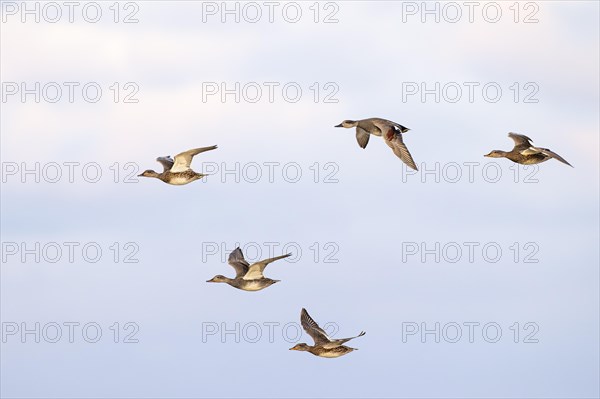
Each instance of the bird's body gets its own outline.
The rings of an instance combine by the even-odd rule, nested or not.
[[[540,153],[536,154],[524,155],[520,153],[515,153],[511,151],[511,152],[506,153],[505,158],[517,163],[524,165],[529,165],[538,164],[546,161],[553,158]]]
[[[236,271],[236,276],[232,279],[219,274],[206,282],[226,283],[235,288],[246,291],[258,291],[268,287],[280,281],[271,279],[264,276],[263,272],[267,265],[277,260],[291,256],[291,254],[284,255],[259,261],[251,265],[246,261],[240,248],[238,247],[229,255],[228,262]]]
[[[362,332],[358,335],[354,337],[339,339],[333,339],[328,336],[324,330],[320,328],[318,324],[311,318],[307,311],[303,308],[301,312],[301,322],[302,326],[309,336],[313,337],[314,343],[313,347],[305,343],[301,343],[294,346],[289,350],[306,351],[316,356],[328,358],[336,358],[347,354],[358,349],[345,346],[343,344],[355,338],[365,335],[365,332]]]
[[[281,280],[273,280],[269,278],[265,278],[256,280],[245,280],[243,278],[239,279],[227,279],[229,280],[224,282],[235,288],[246,291],[259,291],[272,285],[280,281]]]
[[[183,185],[188,184],[196,180],[198,180],[205,176],[205,175],[190,170],[186,171],[173,173],[169,171],[165,171],[156,177],[164,182],[173,185]]]
[[[341,345],[333,348],[325,348],[316,346],[310,347],[307,351],[313,355],[325,358],[336,358],[347,354],[357,349]]]
[[[193,157],[198,154],[207,151],[213,150],[217,148],[217,146],[211,146],[209,147],[205,147],[193,149],[176,155],[174,160],[169,156],[156,158],[158,159],[155,159],[163,165],[163,172],[159,173],[152,170],[147,170],[138,176],[142,177],[149,177],[156,178],[168,184],[175,185],[184,185],[200,179],[206,175],[193,171],[190,167]]]
[[[382,137],[387,145],[391,148],[395,155],[403,161],[407,165],[416,171],[418,169],[411,155],[403,141],[402,134],[411,130],[395,122],[380,118],[369,118],[355,121],[351,120],[346,120],[334,127],[340,127],[349,128],[356,127],[356,138],[359,145],[363,149],[367,147],[371,135]]]
[[[564,159],[554,152],[546,148],[536,147],[532,145],[532,140],[527,136],[514,133],[509,133],[508,136],[513,140],[515,144],[512,150],[508,152],[499,150],[494,150],[484,156],[486,157],[499,158],[506,158],[516,163],[524,165],[532,165],[541,163],[553,158],[567,165],[572,166]]]

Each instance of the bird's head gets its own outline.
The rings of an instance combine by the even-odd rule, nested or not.
[[[220,275],[216,275],[211,279],[206,281],[206,282],[219,283],[224,283],[228,282],[229,279],[227,277]]]
[[[357,121],[349,120],[345,120],[338,125],[337,125],[333,127],[339,127],[350,128],[354,127],[358,125],[358,123]]]
[[[153,170],[145,170],[144,172],[137,176],[140,177],[158,177],[159,175],[158,173]]]
[[[494,150],[487,154],[483,156],[487,157],[496,158],[501,158],[505,156],[505,152],[500,150]]]
[[[301,343],[297,344],[293,347],[288,350],[304,351],[308,351],[309,350],[309,346],[305,343]]]

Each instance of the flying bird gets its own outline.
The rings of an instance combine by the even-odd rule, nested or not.
[[[197,173],[190,168],[191,163],[194,156],[203,152],[213,150],[217,148],[216,144],[215,146],[192,149],[176,155],[174,161],[170,156],[158,157],[156,160],[163,165],[163,173],[158,173],[153,170],[146,170],[137,177],[149,177],[159,179],[166,183],[173,185],[184,185],[200,179],[206,175],[199,173]]]
[[[349,128],[356,127],[356,138],[360,147],[365,149],[369,141],[370,135],[382,136],[386,144],[391,148],[395,155],[403,161],[406,165],[415,170],[419,170],[418,169],[411,155],[403,141],[402,134],[411,130],[399,124],[385,119],[377,118],[371,118],[356,121],[352,120],[345,120],[334,127],[340,127]]]
[[[494,158],[507,158],[513,162],[525,165],[529,165],[541,163],[553,158],[563,163],[572,167],[567,161],[557,154],[549,149],[532,146],[532,139],[524,135],[513,133],[508,133],[508,135],[515,143],[514,147],[511,151],[507,152],[499,150],[494,150],[483,156]]]
[[[355,338],[365,335],[364,331],[354,337],[339,339],[333,339],[328,336],[324,330],[320,328],[318,324],[313,320],[304,307],[301,311],[301,322],[302,326],[309,336],[310,335],[314,341],[313,347],[305,343],[300,343],[289,349],[292,350],[307,351],[316,356],[328,358],[336,358],[347,354],[358,349],[345,346],[343,344]]]
[[[221,283],[226,283],[233,287],[246,291],[258,291],[268,287],[280,281],[267,278],[262,274],[267,265],[275,261],[291,256],[291,254],[284,255],[262,260],[251,265],[245,260],[241,249],[238,247],[229,255],[228,262],[236,271],[236,276],[232,279],[221,275],[217,275],[206,282]]]

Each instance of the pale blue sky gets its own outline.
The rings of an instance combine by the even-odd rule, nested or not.
[[[103,329],[102,339],[93,345],[76,336],[74,342],[20,342],[20,336],[9,336],[2,345],[2,397],[599,397],[599,350],[599,30],[597,2],[538,1],[537,24],[514,23],[510,2],[502,3],[503,18],[493,25],[475,13],[475,23],[422,22],[415,16],[402,23],[402,2],[336,2],[338,24],[313,23],[311,3],[302,3],[303,19],[292,25],[275,13],[275,23],[221,23],[217,17],[202,23],[202,2],[139,2],[138,24],[113,23],[109,3],[102,3],[104,17],[94,25],[76,15],[75,23],[22,23],[12,15],[1,26],[1,82],[97,82],[104,90],[99,103],[35,102],[12,97],[2,104],[0,155],[3,163],[98,162],[104,173],[99,183],[89,184],[77,175],[74,183],[21,183],[19,173],[2,183],[2,243],[97,242],[104,251],[100,262],[21,262],[19,256],[8,257],[1,270],[2,323],[97,322]],[[294,185],[277,174],[274,183],[222,180],[222,173],[183,187],[169,186],[152,179],[132,184],[112,183],[111,164],[133,162],[142,170],[159,167],[155,157],[216,143],[220,149],[202,155],[191,165],[201,170],[203,161],[227,165],[272,162],[299,164],[304,176]],[[361,350],[338,359],[321,359],[305,353],[287,351],[292,345],[276,332],[274,343],[264,338],[256,344],[212,337],[202,343],[202,323],[298,323],[302,306],[319,322],[336,322],[339,337],[368,332],[350,345]],[[421,169],[452,163],[478,162],[477,171],[495,161],[504,174],[498,183],[488,183],[478,174],[473,182],[421,182],[421,174],[404,178],[402,164],[379,138],[373,137],[365,151],[357,146],[353,131],[332,128],[343,120],[374,116],[389,118],[410,128],[404,139]],[[232,250],[237,243],[296,242],[303,252],[296,263],[281,261],[268,267],[267,275],[282,282],[256,294],[204,282],[216,274],[232,275],[234,271],[215,255],[202,262],[202,244],[216,242]],[[202,101],[202,82],[297,82],[303,89],[302,99],[293,105],[277,97],[273,103]],[[482,157],[492,149],[511,149],[509,131],[522,133],[565,157],[575,168],[551,160],[539,166],[536,183],[513,182],[514,164]],[[402,101],[402,83],[495,82],[504,90],[498,103],[485,102],[479,94],[473,102]],[[454,344],[410,337],[402,343],[402,324],[407,323],[497,322],[504,331],[499,343],[487,343],[480,335]],[[402,263],[403,243],[498,243],[504,253],[499,261],[422,262],[417,255]],[[110,87],[114,82],[138,84],[137,104],[112,103]],[[110,245],[136,242],[138,264],[114,263]],[[110,325],[136,322],[138,344],[114,343]],[[310,85],[335,82],[339,103],[314,103]],[[514,263],[510,246],[535,242],[539,263]],[[538,343],[513,343],[513,323],[536,323]],[[535,82],[539,103],[513,102],[510,86]],[[312,182],[312,164],[335,163],[337,183]],[[336,243],[338,263],[314,262],[312,244]],[[312,342],[304,333],[300,342]]]

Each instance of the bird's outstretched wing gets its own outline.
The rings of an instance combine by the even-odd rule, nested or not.
[[[527,155],[542,154],[552,158],[556,159],[561,162],[572,167],[572,165],[559,155],[551,150],[544,148],[532,146],[532,141],[529,137],[522,135],[514,133],[509,133],[508,136],[514,140],[515,144],[514,149],[518,151],[523,155]]]
[[[327,349],[334,348],[340,346],[349,341],[355,338],[357,338],[365,335],[366,334],[363,330],[359,335],[353,337],[338,339],[331,339],[329,343],[326,343],[322,346]]]
[[[236,278],[242,277],[247,274],[249,267],[249,263],[245,260],[242,252],[239,247],[232,251],[228,258],[228,264],[234,268],[236,272]]]
[[[392,149],[395,155],[403,161],[406,165],[415,170],[419,170],[418,169],[408,149],[404,143],[403,144],[402,134],[398,132],[393,129],[388,129],[388,132],[383,135],[384,140],[388,146]]]
[[[547,156],[548,157],[553,158],[571,167],[573,167],[574,166],[569,163],[562,157],[553,151],[551,151],[547,148],[531,147],[531,149],[541,153]]]
[[[277,260],[285,258],[291,256],[291,254],[286,254],[284,255],[275,257],[262,260],[251,265],[250,265],[248,270],[246,274],[243,278],[245,280],[254,280],[264,278],[263,272],[267,265]]]
[[[163,168],[163,171],[170,171],[174,163],[173,159],[169,156],[164,156],[166,157],[159,157],[155,160],[162,164]]]
[[[358,126],[356,128],[356,138],[358,143],[360,147],[364,149],[367,145],[369,141],[370,135],[370,133]]]
[[[301,324],[307,334],[313,338],[315,345],[323,345],[327,344],[331,342],[331,340],[323,329],[321,329],[317,323],[311,318],[307,311],[303,308],[301,312]]]
[[[533,140],[528,137],[524,135],[514,133],[510,132],[512,133],[508,133],[508,135],[514,142],[514,149],[519,150],[517,151],[522,151],[532,146],[532,142]]]
[[[198,154],[207,151],[213,150],[217,148],[216,144],[215,146],[205,147],[193,149],[186,151],[176,155],[174,160],[174,164],[171,169],[171,172],[175,173],[179,172],[183,172],[189,170],[193,157]]]

